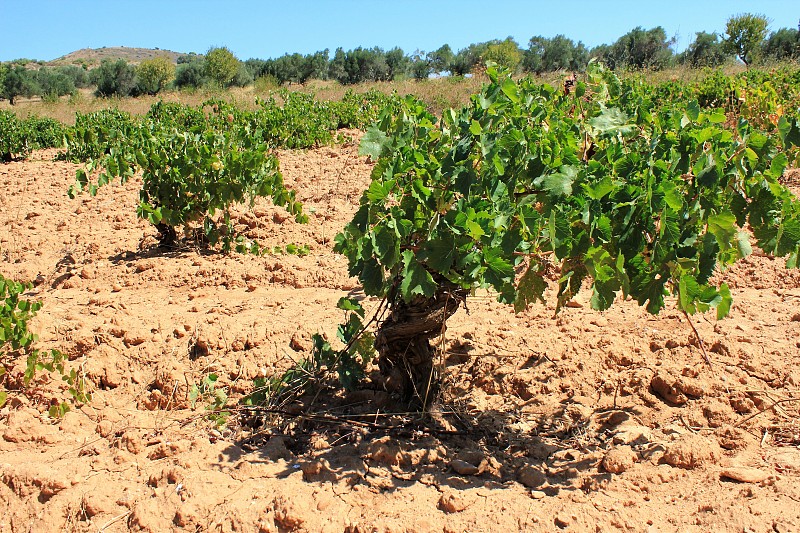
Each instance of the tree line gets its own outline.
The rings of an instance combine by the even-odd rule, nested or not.
[[[527,48],[523,48],[511,37],[472,44],[455,52],[447,43],[433,51],[408,53],[397,47],[387,50],[378,47],[347,50],[338,47],[332,55],[328,49],[310,54],[286,54],[277,58],[239,60],[227,47],[213,48],[203,55],[192,53],[179,57],[176,65],[164,57],[156,57],[134,65],[122,60],[105,60],[91,71],[84,66],[43,67],[25,59],[0,64],[0,99],[7,99],[13,104],[16,98],[36,96],[55,98],[73,93],[79,88],[95,86],[97,96],[132,96],[157,93],[167,88],[180,89],[188,88],[246,86],[258,80],[270,84],[304,83],[311,79],[336,81],[342,84],[409,79],[425,79],[434,74],[464,76],[479,70],[489,60],[515,72],[539,74],[558,71],[582,71],[591,59],[598,59],[614,70],[657,70],[679,65],[695,68],[715,67],[737,59],[748,66],[766,61],[800,61],[800,28],[782,28],[769,33],[769,21],[763,16],[746,13],[728,18],[724,34],[699,32],[684,52],[674,53],[675,38],[669,38],[662,27],[647,29],[636,27],[612,43],[590,48],[563,35],[551,37],[535,36],[529,40]]]

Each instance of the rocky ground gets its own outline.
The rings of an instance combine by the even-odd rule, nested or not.
[[[284,416],[243,411],[223,419],[207,416],[216,391],[225,391],[232,403],[251,390],[254,378],[274,375],[309,353],[311,335],[320,331],[332,338],[343,313],[334,306],[342,295],[359,295],[357,283],[347,275],[346,261],[332,252],[332,238],[352,216],[371,169],[352,144],[279,154],[285,178],[312,214],[309,225],[300,225],[266,202],[236,212],[237,225],[267,246],[309,245],[310,255],[228,256],[191,247],[167,253],[156,248],[155,229],[135,217],[138,183],[105,187],[95,196],[66,197],[77,166],[53,160],[55,151],[36,152],[29,161],[0,165],[0,263],[4,277],[38,282],[29,295],[44,302],[31,327],[40,333],[39,347],[60,349],[86,379],[94,399],[55,420],[46,415],[50,403],[67,397],[63,387],[44,372],[26,396],[17,394],[0,411],[0,532],[13,531],[476,531],[800,531],[800,273],[758,252],[721,275],[732,288],[735,302],[729,318],[692,317],[713,365],[705,365],[699,342],[683,315],[670,308],[655,318],[628,300],[601,314],[588,308],[588,292],[554,318],[552,303],[516,315],[488,294],[476,294],[451,320],[445,340],[443,399],[425,416],[385,413],[392,402],[381,391],[329,392],[286,406]],[[13,361],[6,386],[19,386],[24,361]],[[190,392],[214,374],[218,380],[193,402]],[[794,173],[786,179],[796,190],[800,182]],[[365,299],[368,312],[379,302]],[[297,417],[311,409],[316,417]]]

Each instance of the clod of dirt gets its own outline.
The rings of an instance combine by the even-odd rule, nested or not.
[[[650,385],[651,391],[668,403],[675,406],[685,405],[689,400],[686,396],[680,389],[676,380],[669,375],[657,374],[652,379]]]
[[[209,342],[205,337],[199,337],[193,341],[189,343],[189,359],[193,361],[200,357],[207,357],[210,351]]]
[[[730,426],[723,426],[715,431],[715,435],[721,448],[728,450],[736,450],[745,448],[753,438],[749,433],[741,429]]]
[[[544,472],[540,469],[530,464],[525,464],[517,472],[517,481],[528,488],[537,488],[547,483],[547,478]]]
[[[460,475],[468,476],[469,475],[478,475],[480,471],[479,467],[473,464],[460,459],[456,459],[450,462],[450,466],[454,471]]]
[[[731,421],[730,414],[728,406],[719,400],[715,399],[708,399],[703,407],[703,414],[708,422],[708,426],[712,428],[718,428],[723,426]]]
[[[123,341],[126,346],[138,346],[142,344],[153,336],[147,332],[143,330],[126,330],[123,336]]]
[[[690,469],[717,463],[722,455],[719,446],[716,441],[697,435],[691,434],[689,435],[684,435],[674,442],[668,445],[663,457],[663,461],[672,466],[681,468]]]
[[[18,496],[24,498],[39,491],[39,501],[45,501],[70,486],[63,472],[59,472],[49,468],[44,468],[26,464],[15,467],[4,467],[4,471],[0,477],[0,481],[7,486]]]
[[[292,460],[294,458],[294,454],[288,448],[290,441],[288,437],[278,436],[272,436],[261,449],[260,452],[271,461],[275,462],[282,459],[288,461]]]
[[[331,472],[331,468],[329,462],[324,459],[317,459],[313,460],[300,462],[300,466],[305,480],[310,480],[319,475]]]
[[[156,533],[162,531],[167,531],[171,528],[169,520],[165,518],[166,514],[160,501],[154,499],[148,500],[137,501],[133,508],[128,522],[131,529],[135,531],[142,531]]]
[[[59,433],[57,428],[49,424],[42,424],[35,410],[25,410],[13,411],[9,413],[6,424],[7,426],[2,436],[4,440],[12,443],[35,442],[46,444],[54,444],[59,442],[64,439]]]
[[[291,349],[297,352],[311,352],[313,348],[312,342],[308,336],[297,332],[291,336],[289,345]]]
[[[628,446],[622,446],[609,450],[604,457],[601,463],[602,468],[607,472],[615,474],[620,474],[631,468],[638,460],[638,455]]]
[[[176,511],[173,520],[173,524],[179,527],[186,527],[196,523],[197,529],[201,529],[200,525],[202,517],[198,507],[194,502],[189,501],[182,504]]]
[[[563,513],[559,513],[554,519],[554,523],[558,528],[563,529],[567,528],[571,522],[570,517]]]
[[[449,490],[442,494],[439,500],[438,505],[441,510],[447,513],[455,513],[460,512],[467,508],[468,502],[461,496]]]
[[[135,455],[137,455],[143,451],[145,444],[141,435],[137,434],[135,430],[127,430],[122,436],[119,442],[120,447]]]
[[[736,466],[724,468],[720,471],[720,477],[725,478],[744,483],[760,483],[768,478],[768,474],[756,468]]]
[[[302,527],[305,521],[302,515],[302,512],[298,510],[294,503],[281,496],[277,496],[273,501],[275,523],[289,530],[294,530]]]
[[[91,518],[99,514],[106,513],[110,514],[116,512],[118,506],[112,497],[106,494],[95,492],[84,494],[81,504],[81,508],[88,518]]]
[[[645,444],[653,441],[654,439],[651,429],[645,426],[630,424],[624,424],[619,426],[612,438],[612,444]]]
[[[174,442],[161,442],[146,456],[151,460],[156,460],[172,456],[184,452],[187,448],[186,443]]]
[[[744,393],[734,393],[729,400],[732,408],[739,414],[748,414],[756,410],[756,406],[752,399]]]
[[[383,464],[387,466],[398,465],[404,462],[405,454],[397,443],[387,436],[376,440],[369,443],[368,448],[368,457],[379,464]]]

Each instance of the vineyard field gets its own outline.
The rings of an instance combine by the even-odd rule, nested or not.
[[[140,114],[116,108],[76,113],[74,123],[0,110],[0,363],[0,533],[67,531],[392,531],[800,531],[800,243],[800,71],[787,67],[650,83],[638,74],[623,77],[593,61],[584,72],[547,85],[488,63],[481,88],[460,109],[437,109],[410,94],[347,91],[337,100],[281,88],[245,106],[222,95],[196,104],[160,100]]]
[[[714,365],[708,369],[684,316],[669,307],[658,316],[649,315],[633,301],[621,302],[603,313],[590,310],[587,292],[553,318],[555,297],[516,315],[482,292],[451,318],[446,338],[445,412],[434,414],[439,432],[391,432],[342,422],[306,421],[302,431],[286,436],[235,425],[217,427],[206,417],[202,398],[193,408],[189,390],[212,372],[231,397],[248,391],[254,377],[288,366],[308,352],[312,333],[332,335],[342,314],[334,305],[341,296],[361,294],[342,257],[332,252],[334,236],[352,217],[373,165],[358,155],[356,141],[337,146],[277,153],[287,186],[295,190],[311,220],[304,226],[267,201],[233,211],[232,218],[268,246],[308,243],[309,255],[226,255],[193,250],[159,253],[153,226],[135,216],[138,180],[70,201],[64,192],[74,181],[77,164],[53,161],[54,151],[36,151],[25,161],[0,166],[0,184],[15,193],[0,199],[3,259],[7,278],[39,280],[31,293],[44,304],[32,327],[40,333],[40,347],[61,349],[84,374],[94,392],[92,402],[54,421],[39,413],[41,404],[60,393],[53,381],[0,411],[0,531],[192,530],[251,531],[534,531],[571,530],[792,531],[800,527],[800,433],[797,402],[786,402],[755,416],[778,400],[796,397],[800,382],[800,272],[757,252],[723,274],[735,299],[728,319],[692,317]],[[339,393],[338,405],[359,406],[380,392]],[[800,188],[797,172],[789,171],[785,180],[796,194]],[[361,301],[369,312],[378,304],[375,299]]]

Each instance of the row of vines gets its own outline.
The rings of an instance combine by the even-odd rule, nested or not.
[[[217,99],[198,107],[158,103],[142,118],[111,110],[77,117],[76,126],[64,130],[66,159],[83,162],[70,196],[142,173],[138,215],[158,227],[162,246],[174,246],[180,229],[223,251],[261,253],[259,244],[233,232],[228,209],[266,196],[301,222],[307,219],[293,192],[284,186],[274,148],[307,148],[334,142],[338,127],[366,128],[360,152],[376,162],[356,215],[335,239],[335,250],[347,258],[351,275],[359,279],[366,294],[382,301],[369,321],[359,303],[345,298],[338,303],[348,316],[337,332],[342,345],[336,348],[321,335],[314,337],[314,353],[298,368],[260,386],[247,401],[257,404],[288,385],[297,391],[297,377],[335,373],[345,387],[355,387],[373,358],[396,396],[419,408],[430,402],[438,382],[431,339],[443,333],[447,321],[476,289],[486,288],[518,312],[544,298],[548,275],[558,273],[557,311],[588,286],[592,307],[603,311],[620,298],[632,298],[654,315],[671,302],[688,315],[715,309],[718,319],[726,316],[733,300],[726,284],[714,284],[712,275],[749,254],[755,245],[771,255],[787,257],[787,267],[800,267],[800,203],[781,182],[786,167],[798,165],[798,71],[750,72],[730,78],[718,73],[691,85],[672,81],[656,85],[635,77],[622,80],[598,64],[590,64],[583,80],[571,80],[562,88],[513,77],[491,66],[487,71],[488,83],[463,107],[434,116],[419,99],[373,93],[347,95],[341,102],[320,102],[305,94],[284,92],[260,103],[256,111],[245,111]]]

